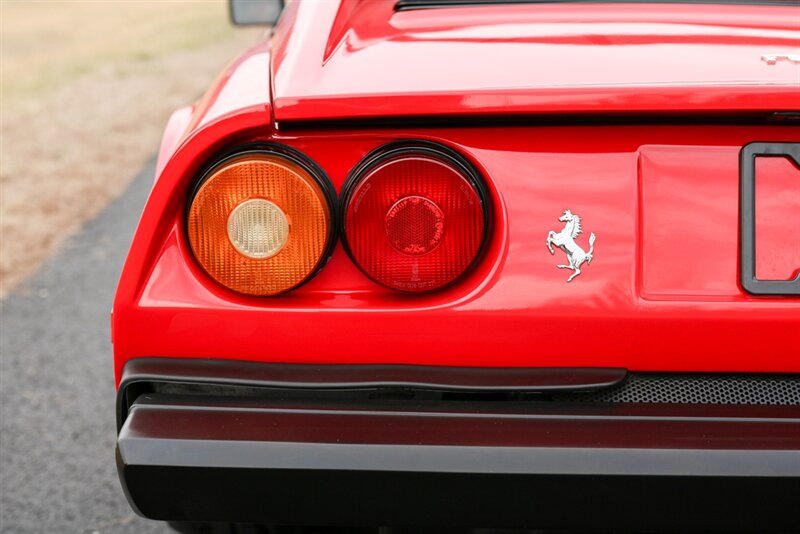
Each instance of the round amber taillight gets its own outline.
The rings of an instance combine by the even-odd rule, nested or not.
[[[265,151],[245,153],[228,158],[209,171],[199,187],[190,205],[187,224],[189,241],[195,257],[204,271],[220,284],[239,293],[258,296],[276,295],[296,287],[315,273],[327,255],[333,237],[332,210],[322,179],[312,174],[309,167],[286,155]]]
[[[368,277],[389,288],[412,293],[428,292],[444,287],[462,276],[476,260],[485,240],[487,224],[487,208],[484,193],[476,172],[465,162],[442,147],[426,146],[385,147],[366,159],[349,180],[343,199],[344,233],[347,248],[353,260]]]

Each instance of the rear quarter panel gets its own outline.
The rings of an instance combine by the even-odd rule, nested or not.
[[[117,302],[115,338],[119,366],[129,357],[160,355],[288,362],[397,363],[487,366],[616,366],[636,370],[708,371],[800,371],[800,299],[784,297],[757,297],[746,294],[738,285],[738,158],[741,147],[755,139],[800,140],[797,127],[685,125],[576,125],[568,126],[515,126],[276,132],[252,137],[292,145],[319,163],[339,191],[351,168],[370,150],[397,139],[426,139],[446,144],[462,153],[480,170],[489,187],[494,216],[488,248],[474,270],[451,288],[427,295],[402,295],[374,284],[361,274],[338,244],[328,264],[307,284],[280,297],[256,298],[237,295],[215,284],[196,266],[186,240],[183,198],[195,175],[174,176],[177,196],[164,187],[160,213],[149,203],[143,219],[158,218],[157,231],[144,238],[148,250],[138,277],[130,277],[129,301]],[[566,208],[582,216],[585,233],[577,241],[586,250],[589,231],[597,234],[594,259],[579,278],[567,285],[566,272],[555,267],[566,259],[560,251],[552,257],[544,244],[548,231],[563,228],[557,219]]]

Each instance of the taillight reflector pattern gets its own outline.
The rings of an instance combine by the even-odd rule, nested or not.
[[[349,180],[344,193],[344,234],[347,248],[352,258],[362,271],[373,280],[392,289],[415,293],[433,291],[449,284],[462,275],[474,262],[481,249],[486,233],[486,206],[477,176],[469,166],[442,150],[426,146],[388,147],[367,159],[367,163],[359,167]]]
[[[210,171],[200,185],[191,203],[187,224],[188,235],[191,248],[200,266],[218,283],[239,293],[260,296],[276,295],[296,287],[313,274],[324,259],[332,240],[333,230],[332,209],[320,178],[315,177],[305,166],[285,155],[266,151],[252,151],[225,160]]]

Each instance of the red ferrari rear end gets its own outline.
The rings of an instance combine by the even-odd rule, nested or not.
[[[421,0],[289,3],[270,37],[232,63],[201,101],[175,113],[164,136],[156,178],[120,281],[112,322],[118,390],[118,465],[131,505],[155,519],[295,524],[657,528],[798,529],[797,499],[800,489],[800,9],[791,2],[521,2]]]

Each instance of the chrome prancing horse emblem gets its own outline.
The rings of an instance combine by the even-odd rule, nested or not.
[[[589,250],[587,253],[574,241],[582,232],[580,215],[574,214],[569,210],[565,210],[563,215],[559,217],[559,221],[566,223],[563,229],[558,233],[551,230],[548,234],[546,244],[551,254],[555,254],[553,245],[565,252],[569,261],[568,265],[561,264],[556,267],[563,269],[570,269],[574,271],[566,281],[570,282],[577,276],[581,274],[580,266],[585,262],[590,263],[593,257],[593,248],[596,237],[594,233],[590,233],[589,240]]]

